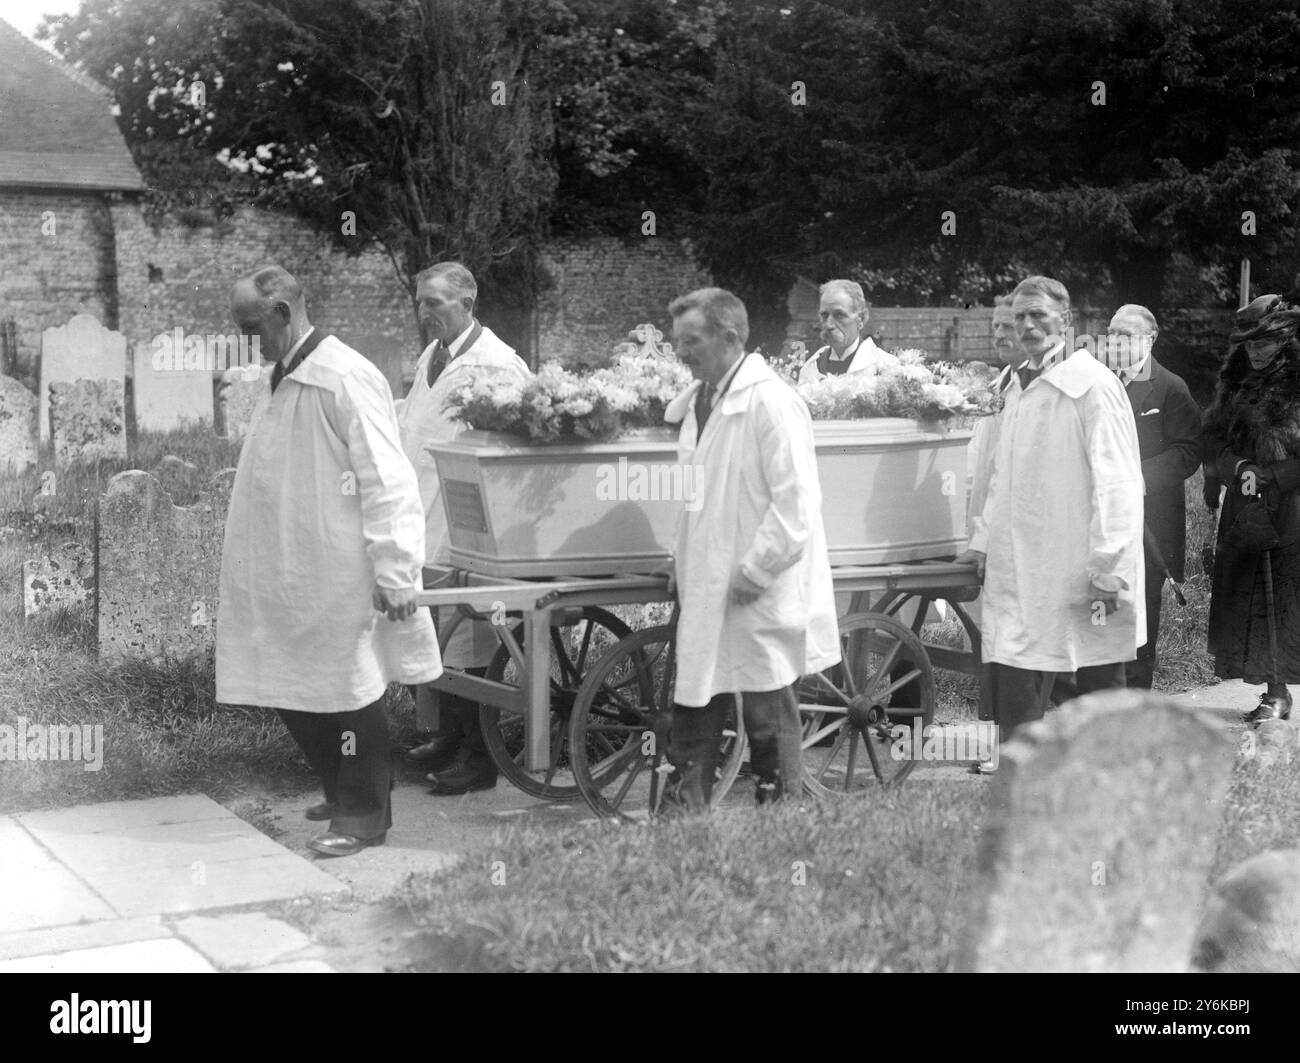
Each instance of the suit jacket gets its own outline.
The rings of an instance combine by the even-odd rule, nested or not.
[[[1152,357],[1150,378],[1130,381],[1126,389],[1137,427],[1143,477],[1145,482],[1145,520],[1159,546],[1172,577],[1180,582],[1185,576],[1185,551],[1186,523],[1184,481],[1194,473],[1202,461],[1202,423],[1201,412],[1183,379],[1163,367]],[[1150,573],[1147,578],[1159,578]]]

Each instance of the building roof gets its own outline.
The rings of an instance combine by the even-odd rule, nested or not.
[[[86,75],[61,61],[0,19],[0,186],[139,191],[144,185],[111,111],[112,98],[108,90]]]

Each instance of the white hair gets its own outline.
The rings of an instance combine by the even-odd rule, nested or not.
[[[832,279],[821,285],[819,289],[819,296],[841,292],[846,293],[850,299],[853,313],[858,313],[868,309],[868,305],[863,289],[859,283],[846,279]]]

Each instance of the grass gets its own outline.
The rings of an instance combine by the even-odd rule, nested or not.
[[[724,808],[712,815],[636,826],[607,821],[557,832],[521,824],[505,829],[492,843],[443,875],[413,875],[393,898],[459,954],[477,954],[481,968],[526,971],[941,971],[949,969],[973,871],[975,840],[983,810],[984,789],[919,787],[827,807]]]
[[[156,664],[143,661],[97,662],[92,602],[23,619],[20,566],[71,541],[93,549],[95,499],[114,473],[131,468],[154,468],[165,455],[175,455],[197,466],[196,486],[237,461],[239,447],[204,430],[183,430],[162,434],[144,434],[132,441],[132,458],[78,468],[60,468],[52,484],[41,472],[54,466],[47,452],[38,468],[22,476],[0,477],[0,672],[0,724],[73,724],[103,727],[104,756],[101,770],[88,772],[80,761],[0,761],[0,813],[187,792],[202,792],[246,810],[251,823],[266,819],[257,799],[235,800],[250,791],[296,792],[315,784],[296,746],[272,712],[217,706],[212,656]],[[389,696],[390,720],[399,739],[414,729],[408,695],[394,687]],[[193,494],[178,492],[178,503],[193,502]],[[39,494],[46,483],[54,488],[51,494]]]

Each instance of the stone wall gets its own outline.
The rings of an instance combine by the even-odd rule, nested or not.
[[[35,368],[43,329],[64,324],[77,313],[89,313],[110,327],[115,327],[113,232],[108,199],[99,193],[48,192],[0,189],[0,319],[13,318],[16,324],[17,363],[3,369],[35,389]]]
[[[135,204],[119,204],[112,209],[117,241],[117,281],[121,311],[120,327],[130,343],[148,345],[156,335],[180,328],[188,334],[230,334],[235,330],[228,311],[229,285],[260,265],[276,262],[295,274],[303,284],[311,320],[359,350],[382,368],[399,395],[404,361],[412,368],[420,346],[411,304],[387,256],[376,250],[351,258],[294,216],[244,207],[227,221],[195,225],[174,217],[157,226],[149,225]]]
[[[628,330],[642,323],[653,323],[669,335],[672,323],[666,308],[673,298],[711,282],[710,274],[698,264],[688,243],[653,237],[625,241],[615,236],[554,240],[547,248],[541,262],[552,283],[537,301],[538,347],[542,359],[557,359],[567,363],[604,361],[615,345],[625,340]]]

